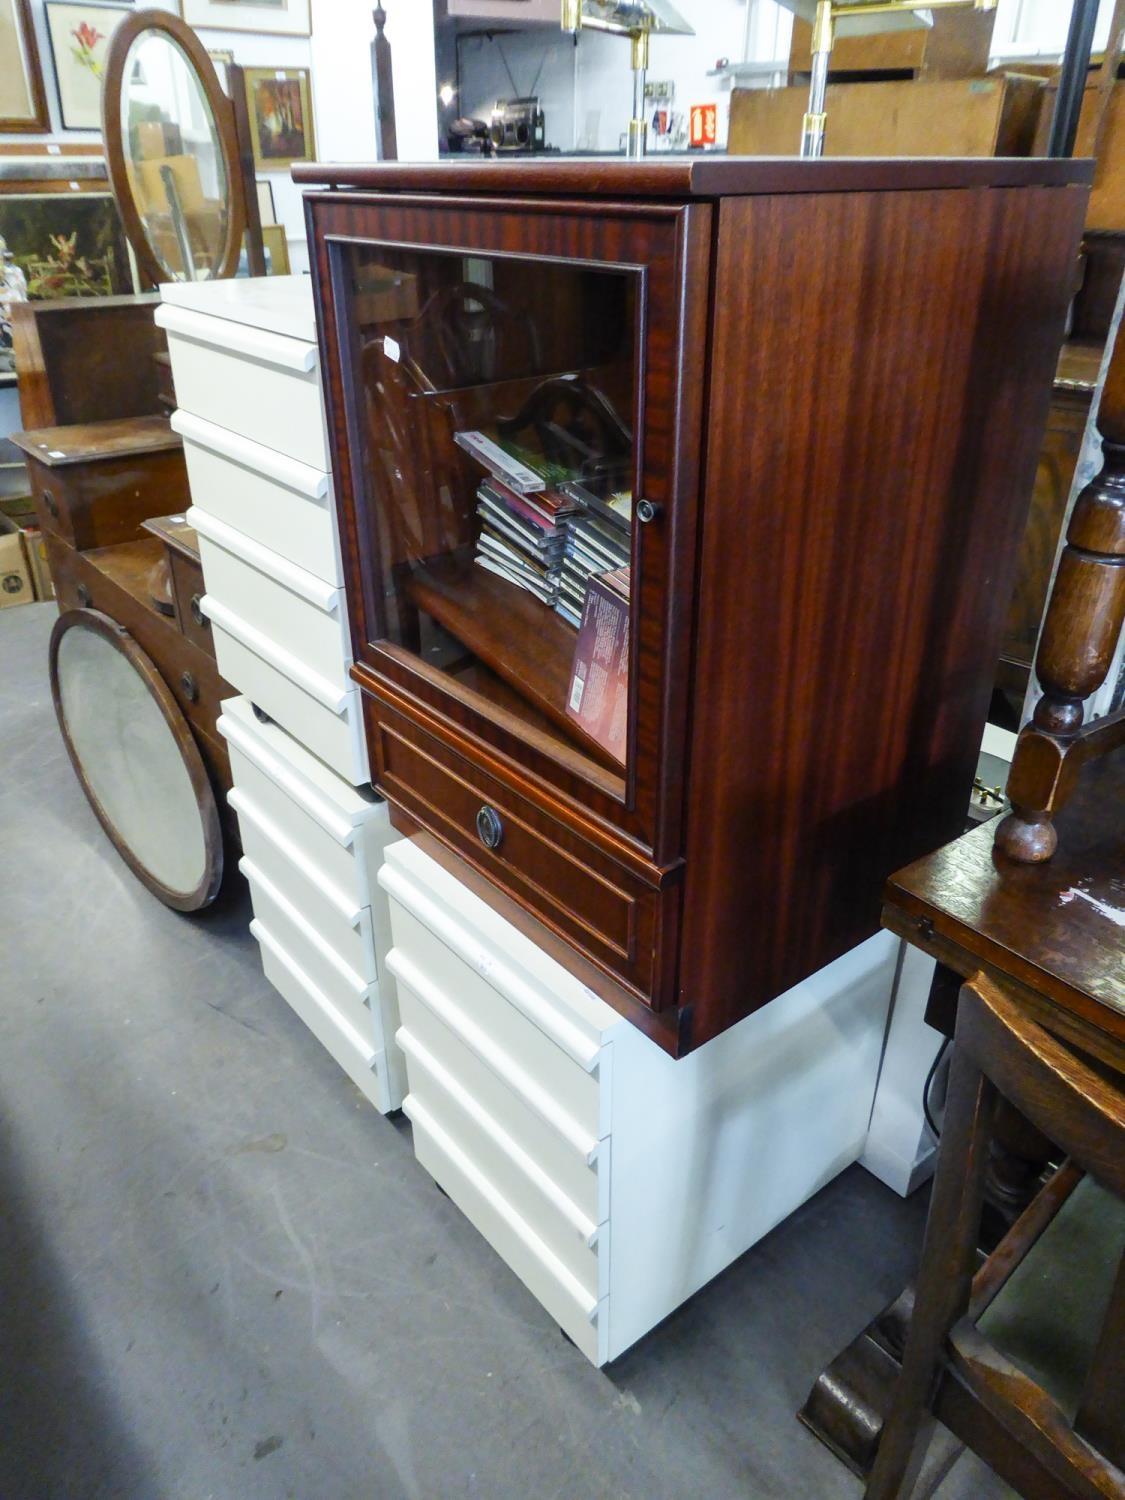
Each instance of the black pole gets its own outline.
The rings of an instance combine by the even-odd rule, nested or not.
[[[1099,0],[1073,0],[1068,37],[1059,75],[1057,94],[1047,151],[1049,157],[1070,157],[1073,153],[1091,54]]]

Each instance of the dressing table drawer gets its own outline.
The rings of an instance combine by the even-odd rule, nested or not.
[[[380,701],[376,713],[376,783],[386,796],[544,922],[647,999],[653,994],[658,931],[667,905],[677,899],[677,891],[653,889],[617,861],[521,795],[483,771],[420,726]]]
[[[164,303],[155,314],[157,324],[167,330],[178,408],[321,471],[331,470],[318,367],[319,359],[317,344]]]
[[[327,474],[187,412],[178,410],[171,419],[173,429],[182,436],[195,507],[336,587],[344,584],[336,533],[331,480]]]

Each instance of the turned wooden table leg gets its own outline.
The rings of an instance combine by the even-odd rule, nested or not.
[[[1068,799],[1081,763],[1125,741],[1125,721],[1120,714],[1091,725],[1084,724],[1084,700],[1104,683],[1125,618],[1125,338],[1118,337],[1097,420],[1104,443],[1104,468],[1079,495],[1068,529],[1067,540],[1052,591],[1036,659],[1036,671],[1043,693],[1031,721],[1019,735],[1007,792],[1013,809],[997,831],[994,847],[1021,863],[1049,860],[1058,842],[1052,819]]]

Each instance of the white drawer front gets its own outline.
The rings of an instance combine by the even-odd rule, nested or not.
[[[580,1065],[484,978],[442,943],[417,918],[392,897],[393,956],[397,965],[395,972],[440,1013],[441,1018],[481,1056],[490,1050],[505,1059],[501,1069],[518,1069],[542,1098],[551,1100],[561,1116],[572,1122],[574,1132],[595,1141],[608,1131],[608,1112],[603,1107],[596,1060],[589,1070]],[[481,964],[486,973],[490,958],[483,954]]]
[[[209,538],[200,527],[198,536],[207,599],[217,601],[304,666],[306,670],[344,692],[351,686],[347,670],[352,655],[343,591],[296,569],[273,554],[249,561]],[[273,576],[264,569],[276,561],[294,575],[289,578]],[[320,588],[298,591],[310,581]],[[188,520],[196,521],[194,506]]]
[[[404,1027],[399,1030],[397,1040],[407,1059],[409,1108],[418,1106],[450,1136],[501,1197],[509,1202],[590,1295],[599,1301],[608,1292],[608,1257],[601,1254],[608,1228],[599,1225],[564,1193],[531,1154],[527,1142],[506,1131],[420,1041]]]
[[[314,986],[360,1034],[371,1038],[380,1051],[386,1042],[375,1034],[376,1018],[379,1013],[377,1002],[369,1009],[368,1002],[376,985],[363,979],[347,962],[343,956],[328,945],[325,935],[314,928],[303,913],[291,903],[253,860],[244,855],[238,866],[249,882],[255,917],[269,930]]]
[[[250,929],[260,945],[263,970],[267,978],[350,1078],[378,1110],[386,1112],[399,1107],[400,1101],[389,1088],[384,1054],[373,1044],[369,1030],[360,1030],[319,990],[278,938],[256,918]]]
[[[371,907],[357,905],[316,866],[310,863],[252,799],[236,787],[230,799],[237,812],[243,853],[289,903],[303,915],[323,941],[358,976],[369,984],[378,979]]]
[[[607,1138],[600,1140],[582,1129],[513,1057],[473,1030],[459,1034],[434,1007],[452,1014],[427,981],[405,965],[397,948],[392,948],[385,961],[395,980],[403,1033],[474,1101],[475,1106],[520,1146],[585,1220],[597,1225],[607,1218],[609,1180]],[[409,1087],[415,1088],[417,1072],[406,1044]],[[423,1094],[433,1089],[424,1081],[417,1085]],[[391,919],[397,929],[396,913]]]
[[[341,692],[331,683],[304,670],[302,664],[219,603],[208,601],[205,605],[212,620],[216,660],[223,677],[351,785],[365,785],[370,781],[358,689]]]
[[[182,410],[228,429],[319,470],[330,471],[331,463],[319,378],[315,363],[315,347],[276,335],[261,335],[242,352],[209,344],[174,330],[172,319],[180,316],[164,309],[177,403]],[[230,337],[217,320],[198,320],[218,326],[218,337]],[[311,369],[303,367],[309,349],[314,358]],[[273,362],[288,356],[285,364]]]
[[[492,1185],[458,1143],[426,1109],[423,1102],[408,1095],[402,1107],[412,1121],[416,1156],[420,1162],[585,1355],[596,1364],[604,1363],[608,1353],[604,1309],[519,1213]]]
[[[194,508],[249,536],[282,557],[338,588],[344,584],[337,540],[330,477],[208,423],[179,412],[173,415],[172,426],[182,435]]]

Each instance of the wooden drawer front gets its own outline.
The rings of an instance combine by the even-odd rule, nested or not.
[[[300,661],[210,596],[205,594],[204,608],[212,622],[216,658],[224,678],[351,785],[365,785],[369,780],[358,688],[343,693],[317,674],[309,673]]]
[[[432,964],[426,975],[397,948],[398,912],[393,917],[397,943],[387,956],[387,967],[395,978],[403,1029],[474,1101],[498,1126],[520,1145],[583,1217],[595,1225],[604,1221],[608,1211],[608,1173],[603,1151],[604,1139],[587,1128],[545,1086],[524,1057],[467,1019],[457,1008],[456,995],[444,982],[435,982]],[[413,1078],[408,1054],[408,1077]]]
[[[374,1024],[368,1002],[374,982],[364,980],[328,942],[326,936],[315,928],[304,913],[289,901],[263,871],[245,855],[238,866],[249,883],[255,917],[271,932],[320,993],[327,997],[338,1012],[363,1034],[373,1034]]]
[[[608,1240],[608,1227],[598,1225],[562,1193],[523,1144],[502,1127],[412,1033],[401,1027],[397,1038],[407,1060],[408,1092],[403,1106],[409,1117],[421,1110],[427,1120],[434,1122],[453,1140],[500,1197],[510,1204],[591,1299],[598,1301],[608,1292],[608,1257],[600,1252]]]
[[[220,602],[304,665],[307,670],[346,692],[351,686],[347,670],[351,654],[343,590],[331,586],[194,509],[188,515],[193,524],[198,523],[200,551],[208,597]]]
[[[190,502],[188,479],[182,451],[178,448],[131,458],[83,462],[52,467],[29,460],[28,467],[39,525],[45,533],[56,535],[82,551],[119,544],[141,537],[141,522],[151,517],[183,511]]]
[[[385,1112],[398,1107],[399,1101],[389,1089],[385,1056],[373,1041],[370,1027],[357,1028],[313,982],[275,934],[271,933],[260,919],[255,918],[249,929],[260,945],[263,970],[267,978],[346,1073],[377,1109]]]
[[[214,647],[210,622],[202,610],[204,591],[202,564],[172,552],[169,557],[173,592],[180,628],[187,638],[213,658]]]
[[[167,330],[178,408],[322,471],[330,471],[331,464],[319,378],[317,345],[163,305],[156,313],[156,322]]]
[[[328,475],[181,410],[173,415],[172,426],[182,435],[194,507],[233,528],[334,586],[342,586],[344,581],[336,535],[331,483]]]
[[[403,1108],[412,1121],[415,1152],[418,1160],[585,1355],[597,1365],[607,1358],[608,1335],[601,1332],[607,1322],[602,1307],[561,1261],[516,1208],[500,1194],[456,1141],[417,1099],[411,1103],[409,1094]]]
[[[300,853],[242,790],[235,786],[227,801],[238,814],[241,843],[245,855],[287,902],[300,913],[322,941],[353,972],[369,985],[378,979],[370,906],[356,906],[334,885],[327,881]]]
[[[650,996],[655,966],[655,937],[660,894],[520,796],[387,706],[378,703],[376,782],[380,790],[541,919],[607,968]],[[486,848],[475,830],[478,812],[486,806],[496,810],[503,827],[503,839],[496,851]]]

